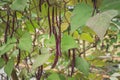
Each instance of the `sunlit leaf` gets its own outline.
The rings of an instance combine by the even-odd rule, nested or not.
[[[87,33],[83,33],[80,35],[80,39],[83,40],[90,42],[94,42],[94,39],[90,36],[91,35]]]
[[[119,80],[120,74],[120,73],[113,73],[110,78],[110,80]]]
[[[89,67],[90,67],[88,62],[84,59],[80,57],[76,57],[75,66],[78,70],[82,72],[85,76],[88,76],[89,72]]]
[[[4,70],[8,76],[9,78],[11,74],[14,67],[14,59],[10,59],[5,66]]]
[[[65,19],[69,22],[70,22],[70,18],[72,14],[70,11],[67,11],[65,14]]]
[[[112,18],[116,16],[117,16],[118,12],[115,10],[110,10],[103,12],[96,15],[92,17],[87,21],[86,25],[96,32],[96,33],[101,40],[103,39],[107,29],[108,29],[109,26]]]
[[[97,76],[97,80],[102,80],[103,79],[102,75],[98,75],[95,73],[90,73],[89,76],[89,80],[95,80]]]
[[[61,30],[62,32],[66,30],[69,26],[70,25],[66,22],[64,23],[62,23],[61,26]]]
[[[46,3],[43,3],[41,7],[42,8],[41,12],[41,16],[44,17],[48,16],[47,15],[47,11],[48,12]]]
[[[84,33],[88,33],[92,35],[95,35],[95,32],[90,28],[86,26],[85,25],[82,29],[83,34]]]
[[[66,4],[72,6],[78,3],[78,1],[76,0],[67,0],[65,1],[69,3]]]
[[[98,59],[93,61],[92,60],[91,64],[97,67],[101,67],[105,66],[106,62],[105,64],[105,61]]]
[[[79,39],[80,35],[79,35],[78,31],[76,31],[73,33],[73,37],[76,39]]]
[[[22,50],[24,50],[28,52],[31,52],[32,48],[32,42],[31,35],[27,32],[25,32],[22,36],[19,41],[18,47]]]
[[[116,77],[112,77],[111,75],[110,80],[118,80],[118,78]]]

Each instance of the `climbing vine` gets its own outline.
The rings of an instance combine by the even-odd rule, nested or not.
[[[1,0],[0,3],[0,69],[3,69],[3,72],[0,72],[0,76],[1,80],[6,80],[10,79],[15,80],[28,80],[32,79],[41,80],[97,80],[109,79],[111,80],[116,79],[120,76],[119,65],[119,61],[120,53],[119,49],[120,45],[120,10],[119,6],[120,2],[119,0],[112,1],[114,0]]]

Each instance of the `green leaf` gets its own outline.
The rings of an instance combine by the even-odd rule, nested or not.
[[[104,67],[106,63],[105,62],[105,61],[98,59],[97,59],[93,61],[92,60],[91,64],[97,67]]]
[[[74,80],[76,79],[72,77],[68,77],[68,79],[66,80]]]
[[[120,8],[119,3],[120,5],[120,0],[103,0],[101,6],[100,5],[100,10],[102,10],[103,11],[112,9],[117,10],[120,12]]]
[[[30,21],[28,21],[26,22],[26,28],[29,32],[34,33],[36,28],[38,28],[39,26],[36,21],[32,21],[32,24],[31,23]],[[33,25],[32,25],[33,24]]]
[[[81,26],[85,25],[86,21],[90,18],[92,10],[92,9],[93,8],[88,5],[84,3],[79,3],[81,4],[77,4],[75,7],[75,8],[72,13],[71,22],[70,20],[71,28],[71,33],[72,33]]]
[[[12,54],[11,53],[10,57],[15,57],[19,54],[19,50],[14,50]]]
[[[0,58],[0,69],[4,66],[5,62],[4,59]]]
[[[118,52],[117,55],[118,56],[120,57],[120,52]]]
[[[97,73],[90,73],[89,76],[89,80],[96,80],[96,76],[97,76],[97,80],[102,80],[104,78],[100,75],[95,74]]]
[[[94,39],[90,36],[91,35],[87,33],[83,33],[80,35],[80,39],[83,40],[90,42],[94,42]]]
[[[33,69],[35,69],[40,66],[42,65],[49,59],[50,55],[51,54],[48,53],[39,55],[35,58],[35,62],[33,64]]]
[[[53,34],[50,38],[45,40],[45,45],[48,47],[54,48],[55,46],[55,38]]]
[[[6,44],[1,47],[0,48],[0,56],[11,50],[14,46],[14,44]]]
[[[42,17],[46,17],[48,12],[47,7],[49,7],[45,4],[47,3],[43,3],[41,7],[41,15]]]
[[[92,35],[95,35],[95,32],[90,28],[86,26],[85,25],[82,29],[83,34],[84,33],[88,33]]]
[[[89,67],[90,67],[87,61],[84,59],[80,57],[76,57],[75,63],[75,67],[80,71],[86,76],[88,76],[89,72]]]
[[[28,0],[17,0],[13,1],[13,2],[10,7],[11,7],[12,10],[24,11],[24,10],[27,5]]]
[[[31,52],[32,48],[32,42],[31,35],[27,32],[25,32],[22,36],[19,41],[18,47],[22,50],[24,50],[28,52]]]
[[[10,59],[7,63],[4,69],[4,70],[6,73],[9,78],[11,74],[14,67],[14,59]]]
[[[69,49],[73,48],[77,48],[78,46],[73,37],[69,35],[64,35],[61,41],[61,46],[63,51],[67,51]]]
[[[0,48],[0,56],[4,54],[9,51],[14,47],[16,40],[15,38],[8,38],[7,43],[2,45]]]
[[[60,78],[58,74],[56,73],[51,74],[50,77],[49,75],[47,80],[54,80],[52,79],[60,80]]]
[[[87,21],[86,25],[92,29],[94,31],[95,31],[98,36],[101,40],[103,39],[106,32],[106,31],[110,25],[111,19],[119,14],[118,13],[116,10],[110,10],[100,13],[98,13],[98,14],[92,17]]]

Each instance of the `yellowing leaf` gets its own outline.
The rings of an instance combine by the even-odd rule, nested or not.
[[[80,35],[80,39],[83,40],[90,42],[94,42],[94,39],[90,36],[91,35],[87,33],[83,33]]]
[[[82,29],[82,30],[84,33],[88,33],[94,35],[96,34],[92,29],[86,26],[85,25]]]
[[[93,61],[92,60],[91,64],[97,67],[101,67],[105,66],[105,61],[103,61],[98,59]]]
[[[78,38],[80,37],[78,31],[76,31],[73,33],[73,37],[76,39],[80,39]]]
[[[77,2],[78,4],[78,0],[69,0],[67,4],[67,5],[71,5],[71,6],[76,4]]]
[[[67,23],[62,23],[61,26],[61,30],[62,32],[66,30],[69,26],[70,25],[66,22]]]
[[[70,18],[72,14],[70,11],[67,11],[65,14],[66,19],[70,22]]]

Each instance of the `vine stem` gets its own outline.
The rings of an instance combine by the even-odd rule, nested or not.
[[[49,34],[51,37],[52,33],[52,29],[50,16],[50,7],[48,5],[48,16],[49,28],[50,29]]]
[[[56,41],[56,53],[55,53],[55,59],[54,59],[54,62],[51,68],[54,68],[56,65],[58,61],[59,56],[61,56],[61,12],[59,12],[59,22],[57,16],[58,16],[57,12],[58,10],[57,10],[57,5],[56,8],[55,8],[56,10],[54,10],[54,6],[52,11],[52,27],[53,27],[53,33],[55,37],[55,41]],[[56,19],[56,24],[57,24],[57,27],[55,27],[55,20],[54,19]],[[58,32],[57,32],[56,28],[58,28]],[[54,12],[55,12],[55,15]],[[56,11],[56,12],[55,11]]]
[[[83,40],[83,55],[85,58],[86,54],[85,44],[85,40]]]
[[[7,21],[4,35],[4,42],[6,43],[7,42],[8,32],[10,29],[10,12],[8,8],[7,13]],[[12,80],[18,80],[18,79],[15,68],[11,71],[13,72],[11,74]],[[8,62],[9,58],[6,53],[3,55],[2,56],[6,63]]]
[[[72,76],[74,72],[75,62],[75,49],[72,49],[73,53],[72,57],[72,61],[71,72],[71,76]]]
[[[59,38],[58,40],[56,29],[54,29],[54,33],[56,42],[56,52],[54,62],[51,68],[54,68],[56,65],[58,61],[59,55]],[[54,28],[55,28],[55,27],[54,26]]]
[[[20,62],[21,56],[21,50],[19,48],[19,53],[17,57],[17,62],[16,67],[18,67]]]

